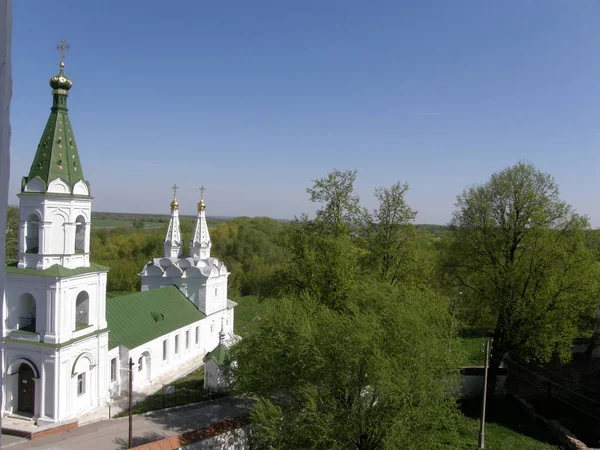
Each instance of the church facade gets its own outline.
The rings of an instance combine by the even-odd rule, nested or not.
[[[175,197],[171,205],[171,218],[164,244],[164,254],[150,261],[141,271],[142,292],[106,300],[106,284],[109,268],[90,262],[91,198],[90,184],[84,177],[67,109],[67,99],[72,82],[64,73],[64,64],[61,60],[60,73],[50,79],[53,101],[49,118],[41,138],[28,176],[23,178],[19,198],[20,231],[18,264],[6,267],[6,286],[2,314],[2,334],[4,344],[1,357],[4,375],[2,389],[2,415],[16,414],[30,418],[40,425],[76,418],[100,408],[128,388],[129,360],[133,362],[133,389],[152,384],[185,364],[202,364],[202,357],[218,345],[220,332],[232,337],[235,303],[227,298],[227,269],[223,263],[210,255],[211,242],[206,221],[204,199],[200,200],[194,236],[189,243],[189,257],[183,257],[183,244],[179,223],[179,205]]]

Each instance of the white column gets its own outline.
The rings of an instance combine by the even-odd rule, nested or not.
[[[50,246],[51,241],[52,223],[51,221],[45,221],[40,224],[39,233],[39,248],[38,252],[41,254],[48,254],[52,253]]]
[[[52,287],[47,291],[46,306],[46,330],[44,338],[44,342],[51,343],[55,343],[57,340],[56,334],[57,332],[58,320],[56,312],[56,287]]]
[[[46,402],[45,393],[45,386],[46,382],[45,369],[45,364],[43,359],[40,364],[40,377],[39,381],[40,387],[40,403],[39,416],[44,418],[45,414],[45,400]]]
[[[90,238],[91,222],[86,222],[85,227],[85,233],[84,248],[84,252],[87,254],[91,253],[90,252]]]
[[[75,233],[76,227],[75,223],[69,223],[64,224],[65,237],[64,244],[64,254],[71,255],[75,253]]]

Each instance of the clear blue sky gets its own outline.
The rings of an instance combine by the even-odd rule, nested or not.
[[[74,82],[69,100],[70,114],[86,178],[91,182],[95,211],[168,213],[172,185],[177,182],[182,213],[194,214],[200,183],[207,186],[208,215],[262,215],[283,218],[314,210],[304,189],[333,169],[358,169],[357,189],[364,205],[373,208],[372,189],[399,181],[410,183],[409,203],[419,211],[417,223],[447,223],[457,194],[467,185],[487,180],[491,174],[523,159],[556,176],[563,198],[600,227],[600,0],[528,0],[298,1],[137,1],[14,1],[11,203],[15,203],[21,176],[27,174],[52,103],[48,79],[57,72],[59,57],[55,47],[64,36],[72,47],[66,58],[66,72]]]

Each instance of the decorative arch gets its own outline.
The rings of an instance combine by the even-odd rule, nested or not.
[[[159,262],[159,265],[164,268],[168,268],[169,267],[173,264],[171,260],[168,258],[161,258]]]
[[[165,272],[165,276],[168,277],[181,277],[182,275],[182,270],[177,267],[178,266],[173,265],[173,266],[167,268]]]
[[[145,271],[147,276],[158,276],[162,277],[164,272],[162,268],[158,266],[148,266]]]
[[[87,184],[82,180],[81,180],[77,182],[73,188],[73,194],[78,195],[89,195],[89,188]]]
[[[42,192],[42,193],[46,191],[46,185],[45,183],[40,177],[36,176],[27,182],[24,188],[25,193],[26,192]]]
[[[96,360],[92,354],[88,352],[83,352],[77,356],[73,364],[71,374],[72,377],[80,373],[91,369],[96,366]],[[87,360],[89,364],[87,368],[83,365],[85,364],[84,360]]]
[[[68,184],[63,180],[61,178],[57,178],[49,183],[47,191],[53,193],[66,193],[66,194],[70,193],[70,188]]]
[[[21,364],[27,364],[32,368],[35,378],[39,379],[40,377],[39,371],[35,363],[28,358],[23,357],[19,357],[9,364],[6,371],[7,375],[13,375],[17,373]]]
[[[199,278],[203,277],[202,273],[199,268],[195,267],[191,267],[185,270],[185,277],[188,278]]]

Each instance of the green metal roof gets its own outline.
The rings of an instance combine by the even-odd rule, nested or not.
[[[229,350],[224,344],[220,343],[216,348],[206,354],[203,360],[206,361],[210,360],[214,361],[217,365],[221,366],[226,364],[229,360]]]
[[[107,299],[106,314],[107,323],[110,330],[109,339],[109,348],[111,349],[119,345],[132,349],[168,333],[198,321],[207,317],[175,286],[169,286],[114,298]]]
[[[50,115],[40,141],[27,178],[23,180],[22,191],[27,181],[37,177],[45,184],[46,188],[51,181],[60,178],[72,188],[78,181],[82,180],[89,185],[84,179],[83,173],[74,136],[68,116],[67,101],[68,91],[73,83],[64,75],[62,66],[59,74],[51,79],[51,84],[53,88],[53,103]]]
[[[68,269],[58,264],[53,265],[46,269],[42,270],[27,268],[24,269],[18,268],[16,263],[6,266],[6,273],[12,274],[41,276],[48,277],[66,277],[101,271],[109,271],[111,268],[91,262],[89,267],[80,267],[73,269]]]

